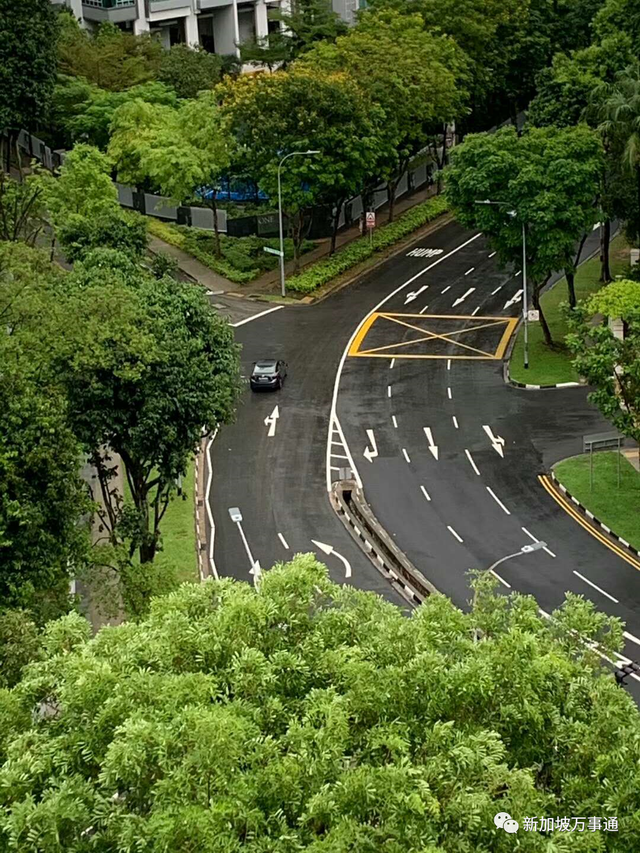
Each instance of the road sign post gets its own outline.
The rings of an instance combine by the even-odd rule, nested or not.
[[[375,211],[366,211],[366,226],[369,232],[371,245],[372,243],[372,238],[373,230],[376,224],[376,216]]]

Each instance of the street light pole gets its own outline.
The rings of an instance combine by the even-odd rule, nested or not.
[[[522,262],[523,284],[523,307],[522,314],[524,330],[524,368],[529,369],[528,326],[528,297],[527,274],[526,237],[526,224],[524,220],[522,222]],[[477,204],[512,207],[508,202],[500,202],[487,199],[474,201]],[[509,216],[514,217],[518,215],[517,209],[513,209],[507,212]]]
[[[284,298],[286,294],[285,277],[284,254],[284,243],[283,220],[281,182],[281,168],[285,161],[290,157],[297,155],[305,156],[310,155],[319,154],[320,152],[316,150],[309,150],[305,151],[297,151],[291,152],[283,157],[279,163],[277,171],[278,200],[279,222],[280,268],[281,294]]]
[[[527,554],[546,548],[546,542],[539,540],[531,544],[526,544],[521,547],[519,551],[503,557],[499,559],[486,569],[485,571],[489,573],[493,573],[497,566],[513,558]],[[479,629],[475,628],[474,631],[474,643],[477,643],[479,638]],[[477,588],[474,593],[472,606],[474,610],[477,602]]]
[[[526,235],[526,226],[523,220],[522,225],[523,263],[523,314],[524,336],[524,368],[528,370],[529,366],[528,330],[528,300],[527,277]]]

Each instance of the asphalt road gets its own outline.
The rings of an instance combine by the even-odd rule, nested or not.
[[[335,296],[313,307],[286,307],[237,327],[246,376],[254,359],[282,356],[289,364],[289,376],[283,392],[245,395],[236,425],[222,429],[213,446],[213,500],[216,563],[219,573],[247,579],[250,563],[239,529],[228,517],[228,507],[239,506],[244,518],[242,526],[252,555],[265,568],[300,551],[315,550],[337,580],[345,580],[344,561],[313,546],[312,539],[332,545],[352,566],[351,583],[398,599],[333,514],[327,498],[327,481],[338,477],[338,468],[350,465],[358,472],[374,514],[418,568],[460,607],[469,600],[468,569],[487,566],[539,538],[549,548],[509,560],[496,569],[504,587],[533,594],[546,613],[561,603],[567,590],[582,594],[607,612],[621,616],[628,626],[627,656],[640,658],[640,578],[640,573],[591,536],[548,496],[537,478],[557,459],[581,452],[581,435],[611,428],[586,401],[586,388],[536,392],[515,389],[503,383],[501,353],[510,331],[509,320],[521,311],[521,275],[499,271],[482,237],[451,223]],[[327,434],[331,416],[333,442],[327,460]],[[278,404],[275,428],[267,421]],[[597,248],[594,233],[586,250]]]

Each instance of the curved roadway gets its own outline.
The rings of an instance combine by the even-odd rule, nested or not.
[[[234,426],[224,428],[214,443],[212,505],[215,522],[215,557],[219,572],[248,580],[250,564],[240,532],[228,515],[228,506],[241,507],[244,532],[253,557],[265,568],[298,552],[315,550],[336,580],[345,580],[345,559],[351,568],[350,583],[401,600],[352,540],[329,506],[326,487],[347,464],[356,471],[377,518],[418,568],[460,607],[470,599],[466,573],[472,567],[485,567],[539,538],[549,547],[505,562],[497,569],[503,586],[534,595],[544,612],[560,605],[567,589],[592,599],[598,607],[625,620],[628,629],[626,654],[640,658],[640,572],[587,532],[546,492],[538,478],[558,459],[581,452],[581,434],[608,429],[608,425],[587,401],[584,387],[533,393],[504,384],[502,353],[521,307],[521,275],[499,271],[483,238],[452,223],[436,230],[353,286],[312,307],[287,307],[240,326],[237,331],[247,375],[253,359],[283,356],[289,363],[289,376],[283,392],[261,395],[247,393]],[[338,554],[325,554],[312,540],[332,546]],[[268,419],[277,403],[279,410],[274,429]],[[587,246],[596,249],[596,234]]]

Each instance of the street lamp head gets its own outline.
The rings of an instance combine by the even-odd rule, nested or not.
[[[536,542],[522,546],[521,551],[523,553],[530,553],[547,547],[547,543],[543,541],[536,541]]]
[[[485,200],[475,200],[474,203],[476,204],[489,205],[494,203],[492,201],[488,199],[483,199]]]
[[[303,153],[307,155],[313,155],[322,153],[318,150],[308,150]]]

